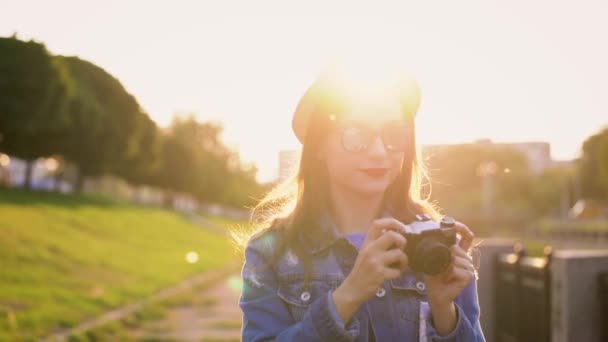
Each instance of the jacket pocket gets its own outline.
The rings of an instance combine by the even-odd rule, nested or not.
[[[308,282],[308,286],[305,286],[303,274],[288,274],[279,276],[278,295],[287,305],[295,321],[301,321],[310,305],[322,296],[328,295],[327,293],[336,289],[342,281],[343,275],[332,274],[314,275]]]

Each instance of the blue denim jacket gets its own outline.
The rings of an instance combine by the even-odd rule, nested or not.
[[[479,322],[479,309],[475,280],[468,285],[455,301],[458,317],[456,326],[452,332],[444,336],[439,336],[432,324],[431,312],[426,301],[425,285],[422,278],[408,270],[398,279],[386,281],[373,298],[367,301],[367,311],[363,304],[346,326],[338,314],[331,293],[340,285],[352,268],[358,252],[345,235],[338,232],[329,215],[325,211],[319,227],[326,238],[320,239],[305,233],[299,235],[299,242],[310,255],[313,266],[313,273],[308,288],[304,287],[304,269],[293,250],[287,249],[274,263],[270,261],[278,246],[279,233],[271,229],[264,230],[250,239],[245,250],[245,261],[242,271],[243,287],[239,302],[243,314],[242,341],[368,341],[371,332],[377,341],[485,341]],[[386,211],[382,216],[391,216]]]

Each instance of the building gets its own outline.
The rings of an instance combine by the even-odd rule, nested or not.
[[[64,164],[64,177],[60,180],[56,179],[55,175],[60,165],[59,161],[54,158],[50,157],[48,158],[38,158],[32,161],[30,185],[32,189],[43,190],[58,190],[62,192],[72,192],[73,188],[67,178],[72,175],[65,176],[73,170],[67,170]],[[11,187],[22,187],[25,183],[27,163],[25,160],[5,154],[0,152],[0,185]],[[71,169],[71,166],[66,167]]]
[[[492,145],[498,147],[505,147],[512,148],[521,152],[526,156],[530,170],[534,174],[541,174],[545,169],[553,167],[555,163],[551,158],[550,145],[548,142],[529,142],[507,143],[494,143],[488,139],[484,139],[473,142],[475,143],[461,144],[429,145],[422,146],[422,151],[425,155],[425,151],[441,149],[443,147],[474,145]]]

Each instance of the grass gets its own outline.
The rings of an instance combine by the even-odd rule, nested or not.
[[[246,222],[249,218],[244,219],[246,220],[240,220],[212,215],[208,215],[204,217],[209,220],[218,225],[228,228],[233,228],[247,224],[246,223]]]
[[[234,330],[240,330],[242,325],[242,321],[221,321],[214,324],[213,327],[217,329]]]
[[[67,339],[69,341],[84,341],[88,342],[93,341],[114,341],[133,342],[156,341],[163,341],[167,342],[176,340],[166,339],[160,339],[148,337],[135,337],[131,336],[130,331],[135,328],[139,328],[142,324],[160,320],[165,317],[166,311],[162,306],[156,305],[150,305],[145,307],[141,310],[131,314],[117,321],[114,321],[94,328],[83,333],[70,335]],[[164,330],[164,327],[158,325],[158,329]]]
[[[568,220],[548,219],[544,219],[537,222],[538,230],[546,234],[550,234],[551,232],[566,231],[574,232],[574,231],[590,233],[597,233],[608,232],[608,219],[592,219]]]
[[[527,255],[533,257],[545,257],[545,253],[544,252],[547,245],[539,241],[535,240],[528,239],[523,242],[523,245],[525,249]]]
[[[0,341],[31,341],[60,328],[72,327],[109,309],[135,301],[194,274],[221,267],[235,258],[226,236],[211,232],[193,224],[174,212],[162,209],[142,207],[91,196],[69,196],[58,194],[0,189]],[[191,251],[198,253],[198,263],[188,263],[184,257]]]

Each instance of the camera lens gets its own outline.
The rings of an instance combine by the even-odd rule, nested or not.
[[[419,263],[421,271],[429,275],[436,275],[442,272],[450,265],[452,256],[448,247],[435,239],[427,238],[420,241],[416,253]]]

